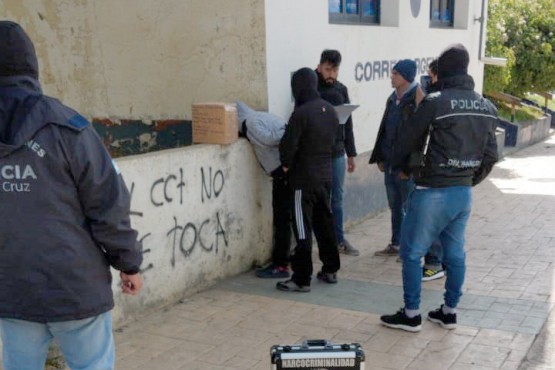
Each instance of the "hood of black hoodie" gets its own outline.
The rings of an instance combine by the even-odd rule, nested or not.
[[[32,138],[37,131],[47,124],[47,120],[34,118],[41,116],[37,114],[38,103],[43,97],[38,77],[38,63],[33,45],[30,39],[22,28],[14,22],[0,21],[0,44],[2,48],[0,55],[0,156],[4,156],[19,148]]]
[[[295,99],[295,106],[300,106],[304,104],[309,101],[314,100],[319,98],[320,96],[317,89],[318,83],[318,78],[315,71],[309,68],[301,68],[294,73],[291,80],[291,84],[293,95]]]
[[[437,84],[438,86],[438,91],[441,90],[451,88],[457,88],[465,90],[474,90],[475,86],[474,79],[469,75],[466,74],[462,75],[457,75],[450,77],[445,78],[438,80]]]
[[[34,46],[31,40],[21,26],[16,23],[9,21],[0,21],[0,43],[1,47],[0,58],[0,76],[5,77],[25,75],[38,80],[39,74],[38,61],[36,55]]]

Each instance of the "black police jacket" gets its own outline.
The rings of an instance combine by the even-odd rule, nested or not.
[[[497,124],[497,110],[491,102],[474,91],[473,78],[465,74],[444,79],[439,82],[440,91],[430,94],[425,98],[412,117],[407,123],[411,129],[399,129],[398,143],[395,147],[392,165],[394,169],[399,169],[408,174],[413,174],[416,185],[428,187],[470,186],[477,184],[487,176],[498,159],[495,132]],[[428,133],[430,137],[427,152],[423,154]],[[413,160],[424,154],[422,162]]]

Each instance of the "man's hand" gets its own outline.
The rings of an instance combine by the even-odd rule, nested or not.
[[[355,161],[354,157],[348,157],[347,160],[347,169],[349,173],[350,173],[354,172],[356,167],[355,162]]]
[[[140,273],[135,274],[131,275],[125,274],[124,272],[120,272],[120,277],[122,281],[121,288],[122,286],[122,292],[125,294],[135,295],[139,293],[143,285],[143,281]]]
[[[287,168],[289,167],[282,166],[283,172],[286,173],[287,173],[289,169]]]
[[[385,170],[384,162],[379,162],[378,161],[377,166],[379,170],[379,171],[383,173]]]

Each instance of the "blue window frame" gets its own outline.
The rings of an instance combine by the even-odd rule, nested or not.
[[[454,21],[454,0],[431,0],[430,11],[430,25],[434,27],[453,27]]]
[[[348,24],[379,24],[380,6],[380,0],[328,0],[329,23]]]

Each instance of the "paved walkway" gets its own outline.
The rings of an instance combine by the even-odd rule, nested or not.
[[[555,137],[514,154],[497,165],[491,176],[475,189],[473,214],[467,230],[467,276],[464,294],[458,311],[459,327],[451,332],[426,321],[421,332],[416,334],[385,328],[378,323],[380,314],[391,313],[402,305],[401,264],[391,257],[375,257],[373,253],[387,244],[389,235],[389,212],[384,212],[350,229],[347,238],[362,251],[359,257],[343,256],[339,284],[332,286],[315,281],[310,294],[278,292],[274,287],[276,280],[259,280],[251,272],[226,281],[211,289],[187,298],[176,305],[149,315],[141,320],[118,329],[116,333],[118,370],[163,370],[270,369],[269,348],[274,344],[292,344],[307,338],[322,338],[337,342],[360,342],[366,352],[367,369],[487,370],[492,369],[555,369],[555,317],[549,318],[555,301]],[[423,312],[441,304],[443,279],[423,284]]]

